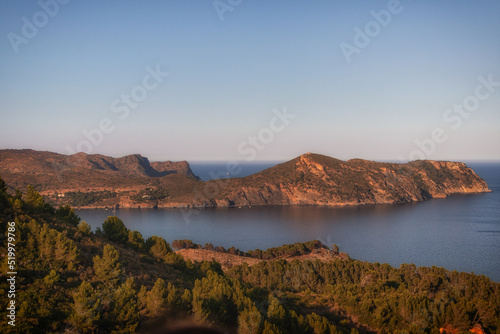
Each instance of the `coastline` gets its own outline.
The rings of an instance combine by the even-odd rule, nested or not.
[[[460,196],[475,195],[493,192],[494,191],[488,188],[482,191],[464,191],[451,193],[444,196],[435,196],[421,200],[404,202],[396,202],[392,201],[372,203],[374,202],[359,202],[337,203],[329,203],[323,204],[319,203],[293,204],[267,204],[233,205],[225,204],[225,202],[217,202],[212,204],[198,205],[190,203],[181,203],[177,202],[171,203],[163,203],[153,204],[143,203],[141,204],[135,203],[131,205],[129,204],[118,203],[114,205],[107,205],[71,206],[75,209],[80,210],[103,209],[111,210],[128,209],[199,209],[222,208],[240,208],[263,207],[270,207],[274,206],[285,207],[324,207],[335,208],[380,205],[395,205],[426,202],[435,199],[446,199],[453,196]]]

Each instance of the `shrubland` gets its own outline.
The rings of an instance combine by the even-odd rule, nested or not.
[[[16,222],[16,327],[8,325],[7,308],[8,298],[0,298],[0,327],[2,333],[149,333],[182,320],[214,327],[233,333],[435,333],[446,330],[465,334],[472,328],[489,333],[500,333],[500,285],[486,277],[434,267],[417,267],[411,263],[394,268],[386,264],[369,263],[347,258],[328,261],[285,261],[282,257],[292,257],[325,246],[316,241],[283,246],[263,251],[257,250],[244,253],[236,249],[225,252],[263,260],[252,266],[242,264],[223,272],[218,262],[194,262],[183,258],[171,248],[201,248],[187,239],[173,242],[171,246],[161,235],[144,239],[139,232],[129,230],[118,217],[109,216],[95,232],[80,219],[69,206],[51,207],[34,188],[29,187],[24,195],[19,191],[11,195],[7,194],[4,182],[0,179],[0,244],[1,268],[0,293],[5,296],[9,288],[5,275],[7,271],[7,222]],[[208,243],[204,249],[216,249]]]

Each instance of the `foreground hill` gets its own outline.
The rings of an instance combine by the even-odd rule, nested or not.
[[[112,158],[100,155],[88,155],[81,153],[70,156],[29,150],[2,150],[0,154],[0,174],[11,188],[24,188],[29,184],[35,186],[52,204],[68,204],[81,207],[200,207],[270,205],[326,205],[333,206],[390,203],[404,203],[421,201],[433,198],[443,198],[453,194],[490,192],[486,183],[463,163],[442,161],[415,161],[404,164],[375,162],[358,159],[344,161],[321,155],[308,153],[289,161],[247,177],[201,182],[192,172],[187,162],[152,162],[138,154],[119,158]]]
[[[417,267],[411,264],[402,264],[398,269],[385,264],[365,262],[335,255],[318,241],[278,247],[266,251],[254,250],[239,256],[230,254],[242,254],[233,248],[222,254],[222,261],[229,264],[224,272],[219,262],[203,260],[214,252],[205,252],[188,240],[173,241],[172,245],[188,245],[192,248],[174,252],[164,238],[153,236],[145,240],[139,232],[130,230],[116,217],[108,217],[99,230],[92,232],[89,225],[79,219],[70,207],[53,208],[31,187],[22,195],[10,196],[0,178],[0,290],[4,297],[0,299],[0,333],[153,333],[166,326],[181,325],[179,321],[224,328],[214,333],[293,333],[302,334],[413,333],[500,333],[500,286],[486,277],[434,267]]]

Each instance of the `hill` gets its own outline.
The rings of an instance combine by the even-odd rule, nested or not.
[[[347,253],[336,254],[331,250],[323,248],[319,248],[302,254],[287,256],[282,256],[271,260],[267,260],[245,256],[219,252],[211,250],[201,249],[180,249],[175,252],[179,254],[185,259],[188,259],[194,262],[199,262],[206,261],[210,262],[215,261],[219,263],[224,271],[226,271],[235,266],[245,264],[252,266],[259,263],[262,261],[277,261],[283,259],[289,262],[294,260],[303,261],[316,261],[314,260],[328,261],[336,259],[347,259]]]
[[[23,196],[19,192],[14,196],[7,194],[4,182],[0,178],[0,264],[2,275],[0,290],[5,297],[0,299],[0,333],[152,333],[167,326],[193,324],[224,329],[214,333],[295,333],[299,334],[328,333],[340,334],[381,333],[498,333],[500,329],[500,285],[483,276],[447,270],[435,267],[417,267],[411,264],[402,264],[398,269],[385,264],[363,262],[345,257],[337,257],[325,246],[316,241],[278,247],[264,251],[255,250],[240,256],[223,256],[221,260],[229,264],[224,272],[220,262],[204,260],[212,254],[200,254],[199,248],[174,252],[165,239],[156,235],[144,240],[139,232],[129,230],[118,217],[109,217],[103,222],[102,229],[92,232],[89,225],[81,221],[69,206],[53,208],[31,186]],[[193,245],[189,240],[181,240],[171,245]]]
[[[0,150],[0,176],[4,179],[11,190],[18,189],[25,189],[28,184],[35,187],[53,204],[70,204],[81,207],[109,207],[118,205],[151,207],[156,205],[159,200],[173,196],[182,200],[182,195],[191,191],[199,181],[198,177],[194,174],[186,161],[176,162],[167,161],[150,163],[148,159],[137,154],[116,158],[100,155],[88,155],[84,153],[68,155],[30,150]]]
[[[453,194],[490,192],[486,183],[463,163],[442,161],[415,161],[404,164],[375,162],[358,159],[344,161],[321,155],[308,153],[292,160],[247,177],[229,180],[218,188],[221,192],[214,196],[202,198],[197,204],[203,206],[240,206],[263,205],[326,205],[335,206],[385,203],[386,204],[416,202],[434,198],[444,198]],[[222,181],[210,181],[204,188],[216,188]]]
[[[81,153],[70,156],[30,150],[1,150],[0,155],[0,174],[12,189],[23,189],[29,184],[36,186],[51,204],[68,204],[79,207],[222,207],[264,205],[323,205],[332,206],[405,203],[422,201],[432,198],[444,198],[453,194],[476,193],[490,191],[486,183],[463,163],[457,162],[422,160],[404,164],[375,162],[358,159],[344,161],[321,155],[308,153],[289,161],[246,177],[202,182],[192,172],[187,162],[151,162],[139,155],[131,155],[120,158],[113,158],[100,155],[88,155]]]

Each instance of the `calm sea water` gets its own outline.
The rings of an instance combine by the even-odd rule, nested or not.
[[[169,242],[178,239],[190,239],[199,244],[210,243],[227,247],[234,246],[244,251],[257,248],[265,249],[286,244],[317,239],[328,245],[335,243],[353,258],[373,262],[387,263],[397,267],[403,263],[414,263],[419,266],[438,266],[453,270],[472,272],[485,275],[500,283],[500,164],[489,164],[469,163],[471,167],[488,183],[492,193],[453,196],[446,199],[435,199],[420,203],[399,205],[379,205],[345,208],[309,207],[266,207],[205,209],[183,212],[178,209],[121,209],[114,213],[109,210],[78,210],[80,217],[95,228],[101,226],[106,216],[115,214],[121,218],[128,228],[140,231],[145,238],[154,235],[162,236]],[[192,167],[204,179],[209,178],[208,170],[216,171],[225,170],[224,165]],[[244,176],[250,170],[254,172],[269,165],[258,167],[254,165],[246,168],[239,176]]]
[[[190,163],[191,168],[194,173],[195,174],[200,177],[201,180],[206,181],[213,179],[221,179],[231,177],[244,177],[274,166],[280,162],[269,162],[247,163],[239,163],[236,165],[229,165],[229,167],[227,163],[219,162],[221,163]]]

